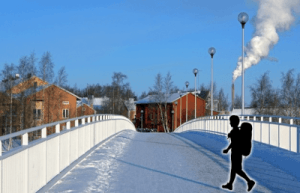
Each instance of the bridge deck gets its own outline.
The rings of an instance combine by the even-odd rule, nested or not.
[[[177,134],[149,133],[141,133],[130,131],[124,131],[101,145],[52,187],[48,192],[160,192],[225,192],[220,186],[227,182],[230,168],[229,155],[222,155],[220,152],[227,144],[225,137],[199,132],[189,132]],[[280,169],[265,161],[259,156],[253,153],[245,162],[244,167],[250,177],[256,180],[257,184],[252,192],[300,192],[300,183],[297,178],[287,172]],[[237,178],[234,185],[234,192],[246,192],[247,186],[241,178]],[[254,151],[263,152],[265,147],[259,147],[255,145]]]

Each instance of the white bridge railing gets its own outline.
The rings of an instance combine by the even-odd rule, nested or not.
[[[52,123],[24,130],[0,137],[0,149],[2,146],[2,141],[15,137],[21,137],[22,141],[20,147],[14,148],[7,152],[2,153],[2,148],[0,151],[0,162],[1,166],[0,175],[0,193],[28,193],[35,192],[39,190],[64,169],[93,147],[105,139],[125,129],[135,130],[135,128],[131,121],[122,116],[114,115],[92,115],[90,116],[79,117]],[[28,134],[37,131],[41,131],[41,138],[33,141],[29,143]],[[47,136],[47,127],[52,127],[55,126],[55,133]],[[60,124],[66,124],[66,130],[60,131]],[[74,123],[75,127],[71,128],[71,122]],[[80,119],[81,121],[81,125],[77,124]]]
[[[292,117],[285,117],[265,115],[245,115],[240,117],[240,124],[244,122],[248,122],[252,124],[253,129],[252,138],[255,141],[271,145],[285,149],[294,152],[300,153],[300,136],[299,125],[295,125],[293,121],[298,122],[300,118]],[[223,115],[221,116],[210,116],[198,118],[187,122],[178,127],[174,132],[181,132],[189,130],[202,130],[206,132],[212,132],[216,134],[222,135],[226,135],[230,132],[231,128],[228,115]],[[276,120],[276,122],[273,121]]]

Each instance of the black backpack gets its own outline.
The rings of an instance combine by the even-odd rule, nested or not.
[[[247,156],[251,153],[252,145],[252,125],[250,123],[246,122],[243,122],[240,129],[240,141],[241,145],[242,155]]]

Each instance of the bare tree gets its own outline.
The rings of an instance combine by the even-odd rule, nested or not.
[[[64,97],[64,92],[61,92],[60,88],[59,90],[58,88],[57,93],[51,92],[47,93],[48,95],[52,97],[53,101],[57,101],[58,102],[53,105],[49,106],[49,108],[52,107],[54,111],[55,109],[56,111],[56,119],[59,120],[61,119],[61,108],[62,102],[65,96]],[[57,74],[57,76],[55,80],[55,84],[61,87],[64,87],[67,83],[67,74],[65,68],[65,66],[64,66],[60,68]],[[53,118],[53,115],[50,117],[49,117],[52,123]],[[71,114],[70,111],[69,114]],[[51,110],[50,112],[52,112]]]
[[[127,77],[126,75],[121,73],[122,72],[114,72],[113,76],[112,77],[113,95],[113,108],[116,114],[121,114],[122,109],[121,109],[123,105],[122,94],[122,90],[125,85],[124,84],[124,80],[128,78]]]
[[[1,95],[4,97],[3,103],[4,101],[3,107],[4,106],[3,112],[4,112],[3,122],[5,122],[4,125],[4,134],[9,134],[15,131],[17,126],[13,126],[13,123],[16,123],[17,119],[13,120],[13,117],[16,117],[17,109],[18,105],[14,104],[13,103],[13,92],[12,88],[14,87],[16,83],[15,78],[16,71],[16,67],[12,62],[10,65],[6,64],[5,63],[4,68],[1,73],[3,87],[6,92]],[[10,137],[9,142],[8,148],[9,150],[12,146],[12,140]],[[9,119],[9,127],[8,124],[8,117]]]
[[[65,66],[64,66],[60,68],[57,74],[56,81],[55,79],[55,84],[61,87],[63,87],[67,84],[68,80],[67,82],[67,76],[68,76],[66,72]]]
[[[153,86],[153,88],[150,88],[150,92],[155,93],[157,94],[151,95],[151,101],[155,103],[156,103],[157,106],[159,110],[159,114],[161,122],[163,126],[165,132],[169,132],[168,119],[168,113],[170,110],[168,106],[168,99],[170,95],[173,88],[173,83],[171,79],[172,78],[170,73],[169,71],[165,78],[164,79],[160,73],[157,74],[155,78],[155,82]]]
[[[218,94],[217,100],[219,101],[218,110],[221,111],[227,111],[229,107],[228,96],[229,95],[225,96],[223,89],[224,88],[221,88]]]
[[[292,117],[299,116],[300,98],[300,73],[295,80],[294,73],[294,69],[290,69],[286,74],[282,73],[282,77],[281,80],[282,84],[281,89],[281,99],[284,111],[281,113],[286,116],[290,116]]]
[[[147,93],[144,91],[143,91],[139,98],[139,99],[143,99],[143,98],[147,97]]]
[[[26,122],[32,121],[32,119],[26,120],[25,112],[32,114],[32,106],[27,104],[25,100],[26,96],[30,93],[33,93],[33,90],[29,88],[32,86],[30,81],[28,81],[32,76],[36,74],[36,68],[35,64],[36,60],[35,55],[33,52],[29,57],[25,56],[20,58],[19,63],[17,67],[17,71],[20,76],[20,82],[22,82],[21,86],[19,95],[18,93],[18,98],[20,102],[21,109],[20,114],[20,130],[26,129],[25,128]]]
[[[44,53],[39,63],[39,69],[38,73],[39,75],[42,79],[43,80],[48,82],[51,83],[54,77],[54,73],[53,69],[54,67],[54,63],[52,61],[52,57],[50,53],[51,52],[47,52],[45,53]]]
[[[272,97],[274,93],[273,92],[272,86],[268,73],[268,71],[261,76],[253,86],[250,86],[251,96],[252,96],[251,107],[255,108],[255,113],[258,114],[272,114],[270,111],[270,110],[272,103]]]
[[[242,107],[242,100],[241,96],[237,95],[235,95],[234,104],[234,108],[239,109],[243,108]]]
[[[44,53],[39,63],[39,72],[38,70],[39,76],[43,79],[41,80],[46,81],[50,83],[52,82],[54,75],[54,70],[53,72],[54,64],[52,61],[52,58],[50,52],[46,51],[48,52]],[[42,116],[42,124],[43,124],[45,119],[44,118],[44,113],[45,107],[44,109],[45,98],[45,94],[44,90],[46,89],[43,89],[43,93]]]

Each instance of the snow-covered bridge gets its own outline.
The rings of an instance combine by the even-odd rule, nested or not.
[[[137,133],[130,121],[123,117],[110,115],[96,115],[91,118],[92,121],[78,125],[78,118],[73,120],[67,120],[67,129],[52,135],[46,136],[45,128],[50,125],[45,125],[22,133],[1,137],[0,141],[19,135],[23,137],[22,146],[5,153],[1,157],[1,192],[136,192],[227,192],[220,187],[227,182],[230,169],[229,155],[222,155],[222,151],[228,144],[225,134],[229,131],[228,116],[208,117],[190,121],[184,124],[173,133]],[[263,116],[255,117],[243,116],[241,120],[251,122],[253,126],[253,137],[254,141],[253,152],[244,162],[244,168],[251,178],[255,179],[257,183],[252,192],[300,192],[300,178],[299,133],[297,125],[292,124],[294,119],[283,117],[267,117],[267,122]],[[26,139],[28,132],[42,128],[42,139],[27,143]],[[234,186],[234,192],[246,192],[247,184],[237,177]],[[70,121],[75,121],[75,128],[70,128]],[[288,124],[282,123],[284,119],[291,119]],[[272,118],[276,118],[279,122],[272,122]],[[62,123],[55,123],[57,128]],[[87,116],[79,119],[85,120]]]

